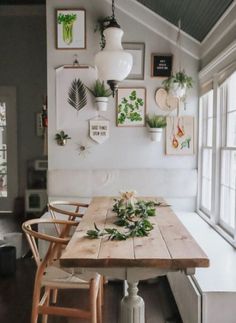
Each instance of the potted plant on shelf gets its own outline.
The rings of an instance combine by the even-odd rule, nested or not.
[[[106,111],[107,109],[108,98],[112,95],[112,94],[111,90],[105,87],[104,81],[96,80],[96,82],[94,84],[92,89],[88,88],[88,89],[92,94],[95,98],[95,100],[97,107],[99,111]]]
[[[61,131],[55,135],[55,139],[58,145],[63,146],[65,146],[67,142],[67,140],[71,139],[71,137],[62,130],[63,131]]]
[[[167,91],[169,93],[173,96],[178,98],[182,100],[184,100],[186,96],[186,92],[188,88],[189,89],[193,87],[193,81],[192,77],[187,75],[184,70],[182,71],[177,72],[171,76],[167,79],[163,81],[163,85]]]
[[[146,123],[148,127],[148,132],[149,130],[150,136],[152,141],[160,142],[161,140],[163,129],[164,128],[165,128],[167,124],[166,122],[166,118],[167,117],[154,114],[152,115],[147,115],[146,118]]]

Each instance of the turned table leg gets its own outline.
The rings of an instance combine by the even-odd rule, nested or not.
[[[139,296],[138,295],[138,282],[128,282],[128,290],[127,288],[128,295],[123,298],[121,302],[121,304],[120,323],[145,323],[145,307],[143,299]]]

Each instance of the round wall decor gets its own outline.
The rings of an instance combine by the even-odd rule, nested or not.
[[[178,98],[175,97],[170,94],[163,88],[158,88],[155,94],[155,99],[156,103],[161,110],[166,111],[172,111],[178,108]]]

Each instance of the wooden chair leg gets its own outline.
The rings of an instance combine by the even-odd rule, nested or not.
[[[38,318],[39,312],[38,314],[38,309],[40,298],[40,284],[36,277],[34,288],[33,297],[32,311],[31,318],[31,323],[36,323],[38,322]]]
[[[97,323],[97,298],[96,289],[96,285],[94,280],[91,281],[90,290],[90,305],[91,319],[90,323]]]
[[[52,303],[55,304],[57,303],[58,291],[58,289],[53,289],[52,296]]]
[[[50,288],[46,287],[45,290],[46,294],[47,292],[47,297],[45,303],[46,306],[48,306],[50,302]],[[43,314],[42,317],[42,323],[47,323],[48,321],[48,316],[47,314]]]
[[[102,323],[102,312],[103,298],[102,300],[103,296],[103,279],[101,276],[99,287],[97,298],[97,323]]]

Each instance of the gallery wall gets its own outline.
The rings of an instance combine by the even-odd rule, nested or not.
[[[98,18],[111,14],[110,4],[104,0],[100,1],[70,0],[63,3],[58,0],[48,0],[47,5],[47,52],[48,86],[49,131],[48,135],[49,161],[49,170],[58,169],[93,169],[116,168],[183,168],[192,169],[196,168],[197,158],[196,153],[192,156],[166,156],[165,151],[165,142],[164,137],[161,143],[152,143],[149,138],[145,127],[134,127],[120,128],[116,127],[115,100],[110,97],[108,111],[100,114],[110,120],[110,139],[101,145],[88,139],[88,119],[96,115],[96,108],[92,105],[76,113],[71,123],[77,122],[77,128],[68,127],[64,129],[72,138],[65,147],[58,146],[53,138],[58,130],[56,122],[57,109],[56,100],[55,69],[65,64],[72,64],[75,54],[77,54],[80,64],[94,65],[94,56],[99,50],[99,34],[93,32]],[[145,42],[146,49],[145,58],[145,81],[126,81],[122,83],[122,87],[145,87],[147,91],[147,112],[163,113],[158,108],[154,100],[154,95],[157,88],[161,86],[162,79],[150,77],[151,64],[151,53],[172,53],[174,57],[174,64],[176,68],[178,63],[177,47],[117,9],[116,14],[119,22],[125,32],[123,41],[130,42]],[[59,50],[55,48],[56,35],[55,26],[55,8],[85,8],[87,17],[87,24],[86,28],[87,46],[86,50]],[[183,52],[181,59],[183,69],[195,79],[194,87],[189,93],[186,108],[181,110],[181,115],[195,115],[197,125],[198,106],[197,91],[197,81],[198,61]],[[78,145],[86,142],[90,147],[90,153],[84,157],[79,154]]]
[[[43,141],[41,137],[37,137],[36,132],[36,113],[41,111],[42,105],[42,96],[47,94],[46,73],[46,34],[45,7],[35,6],[33,10],[31,8],[13,6],[9,7],[1,7],[0,18],[0,37],[2,41],[0,48],[0,86],[12,86],[16,87],[17,116],[18,130],[17,134],[18,146],[18,163],[19,185],[19,194],[22,196],[26,187],[26,178],[27,160],[41,157],[43,152]]]

